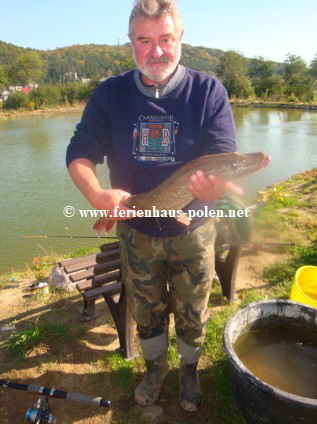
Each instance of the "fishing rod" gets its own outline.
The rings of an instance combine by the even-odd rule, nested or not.
[[[22,238],[65,238],[84,239],[117,239],[117,237],[113,236],[80,236],[62,235],[33,235],[29,236],[19,236]]]
[[[111,402],[100,397],[96,397],[89,395],[72,392],[68,392],[57,389],[53,389],[41,386],[37,386],[30,384],[22,384],[15,382],[0,379],[0,386],[7,388],[11,388],[25,391],[38,394],[44,397],[44,401],[40,398],[33,406],[33,408],[28,409],[24,420],[27,422],[39,424],[52,424],[56,423],[56,418],[51,413],[47,398],[56,398],[68,400],[95,406],[99,406],[107,408],[111,406]]]

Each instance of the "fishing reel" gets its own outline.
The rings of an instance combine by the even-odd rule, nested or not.
[[[28,410],[25,417],[25,423],[46,424],[56,424],[56,418],[51,414],[48,402],[48,398],[46,395],[44,401],[40,398],[38,399],[36,403],[33,404],[33,408],[28,409]]]

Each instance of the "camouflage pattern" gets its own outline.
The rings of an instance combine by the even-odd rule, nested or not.
[[[133,316],[137,324],[140,339],[152,338],[168,331],[169,319],[169,312],[173,312],[175,320],[175,327],[178,337],[190,346],[202,346],[205,338],[205,326],[209,318],[208,303],[214,270],[215,219],[211,218],[203,225],[189,233],[171,237],[157,237],[146,235],[135,230],[122,221],[117,221],[117,232],[120,242],[120,251],[122,267],[122,277],[125,284]]]

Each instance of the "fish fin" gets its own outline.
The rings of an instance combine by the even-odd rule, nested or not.
[[[101,234],[103,230],[104,231],[108,234],[111,230],[115,222],[116,221],[105,217],[102,217],[94,224],[93,229],[95,231],[99,234]]]
[[[183,212],[181,216],[176,216],[175,219],[179,222],[183,223],[183,224],[188,226],[190,224],[190,220],[188,218],[187,214]]]

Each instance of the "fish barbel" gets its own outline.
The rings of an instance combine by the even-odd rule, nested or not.
[[[188,187],[190,180],[190,176],[200,170],[206,175],[213,175],[218,177],[225,181],[233,181],[245,176],[252,174],[260,170],[268,156],[262,152],[243,154],[236,152],[225,153],[201,156],[186,163],[180,167],[161,183],[154,188],[146,192],[130,196],[123,203],[126,207],[137,210],[148,210],[154,207],[159,211],[166,210],[181,210],[195,199]],[[114,222],[111,218],[101,217],[92,228],[99,233],[103,231],[109,232]]]

